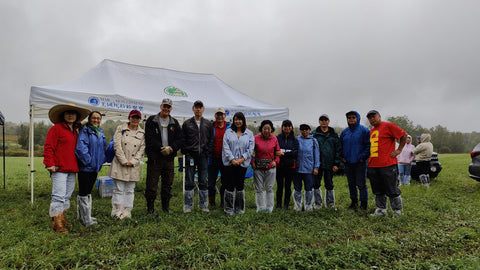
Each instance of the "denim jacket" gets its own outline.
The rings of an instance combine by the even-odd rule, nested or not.
[[[239,137],[237,137],[236,132],[229,127],[225,132],[223,139],[222,159],[224,166],[231,166],[231,159],[239,159],[244,156],[245,160],[241,165],[242,167],[246,168],[249,166],[254,149],[255,142],[253,134],[250,130],[246,129],[244,133]]]

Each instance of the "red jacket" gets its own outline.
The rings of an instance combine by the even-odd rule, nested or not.
[[[278,155],[277,157],[275,154],[276,151],[280,151],[280,147],[277,138],[272,133],[269,138],[265,139],[261,133],[254,136],[255,140],[255,146],[254,148],[255,158],[262,159],[273,159],[272,162],[274,161],[278,165],[280,159]],[[267,170],[271,168],[271,163],[267,169]],[[254,159],[252,159],[252,163],[254,163]]]
[[[57,166],[56,171],[61,172],[78,172],[78,168],[77,159],[75,154],[75,150],[78,134],[78,128],[75,126],[73,133],[69,128],[66,123],[61,122],[56,124],[48,131],[44,147],[44,154],[43,152],[44,160],[43,162],[46,167]]]

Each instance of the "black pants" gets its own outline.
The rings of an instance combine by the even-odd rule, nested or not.
[[[97,172],[78,172],[78,180],[79,192],[79,196],[86,196],[91,193],[92,190],[98,174]]]
[[[373,194],[377,195],[385,195],[392,198],[397,197],[401,195],[401,191],[398,187],[398,169],[397,164],[386,167],[368,167],[367,172],[367,176],[370,180],[371,185]]]
[[[225,188],[228,191],[233,193],[236,188],[236,191],[240,191],[244,190],[245,175],[247,170],[248,169],[240,166],[236,166],[230,165],[232,166],[225,166],[225,178],[222,177],[222,181],[224,182]]]
[[[172,197],[171,193],[174,176],[174,160],[161,159],[159,160],[147,160],[147,169],[146,184],[145,197],[147,200],[156,200],[159,178],[161,176],[161,198],[168,199]]]
[[[276,180],[277,186],[276,195],[277,207],[281,207],[282,205],[282,198],[284,194],[284,206],[288,206],[288,205],[290,201],[292,191],[291,188],[293,180],[296,174],[295,169],[289,168],[277,168],[276,176]]]

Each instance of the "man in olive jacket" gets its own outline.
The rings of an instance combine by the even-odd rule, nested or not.
[[[194,189],[195,185],[194,180],[196,168],[198,172],[199,200],[200,209],[204,212],[209,212],[208,205],[208,182],[207,178],[208,166],[208,158],[212,156],[214,143],[213,126],[211,122],[202,116],[205,109],[202,101],[196,100],[192,108],[195,116],[185,121],[182,126],[184,141],[182,148],[182,152],[185,156],[185,167],[186,175],[184,187],[184,212],[188,213],[192,211],[193,203]]]
[[[338,135],[333,128],[329,126],[330,121],[328,115],[322,114],[319,118],[319,125],[313,133],[313,137],[318,141],[320,152],[320,168],[317,177],[315,178],[313,187],[314,191],[314,208],[317,209],[322,207],[322,198],[320,189],[322,176],[323,176],[325,188],[325,199],[326,207],[335,208],[335,201],[333,179],[334,172],[337,172],[341,162],[341,144]]]
[[[171,192],[174,176],[174,159],[182,144],[183,133],[177,120],[170,116],[173,104],[172,100],[165,98],[160,106],[161,110],[157,115],[153,115],[148,118],[145,127],[146,153],[148,158],[147,165],[147,172],[145,196],[147,203],[147,212],[156,216],[154,209],[154,202],[156,198],[159,178],[161,175],[161,194],[162,210],[169,213],[169,201],[172,196]]]

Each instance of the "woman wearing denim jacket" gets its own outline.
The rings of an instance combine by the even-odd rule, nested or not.
[[[225,167],[224,171],[225,175],[222,177],[225,187],[224,198],[224,211],[229,215],[233,215],[233,213],[242,214],[245,210],[245,201],[244,182],[246,171],[249,165],[254,148],[254,137],[252,132],[246,128],[246,120],[244,114],[241,112],[236,112],[233,118],[233,124],[226,130],[223,138],[222,159],[223,164]],[[234,196],[235,189],[236,191]]]

